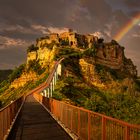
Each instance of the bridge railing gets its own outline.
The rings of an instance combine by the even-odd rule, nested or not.
[[[63,58],[57,61],[56,62],[54,66],[52,71],[46,81],[36,88],[29,92],[25,94],[21,97],[14,101],[12,103],[1,109],[0,110],[0,140],[5,140],[8,135],[18,115],[27,96],[33,93],[38,93],[42,91],[47,87],[50,87],[50,82],[51,84],[54,75],[56,71],[59,64],[63,59]]]
[[[8,131],[9,133],[11,126],[12,128],[13,123],[17,116],[19,111],[20,111],[21,108],[25,98],[24,97],[23,95],[22,97],[21,97],[10,104],[4,108],[0,110],[0,140],[1,140],[5,139],[8,134]]]
[[[118,120],[101,114],[90,111],[80,107],[78,107],[64,103],[64,102],[52,99],[47,98],[39,94],[35,93],[34,92],[34,97],[40,102],[60,121],[75,134],[81,139],[84,140],[140,140],[140,126],[136,125],[132,125],[123,121]]]
[[[5,107],[1,109],[0,110],[0,140],[2,140],[6,139],[6,138],[8,135],[10,131],[10,130],[12,127],[21,109],[27,96],[33,93],[34,93],[38,92],[37,93],[43,90],[44,88],[45,85],[46,87],[46,83],[41,84],[39,87],[38,87],[34,89],[26,94],[22,96],[16,100],[12,102],[8,105]]]

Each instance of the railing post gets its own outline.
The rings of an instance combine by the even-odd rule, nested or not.
[[[81,126],[80,119],[80,109],[78,109],[78,135],[80,138],[80,124]]]
[[[130,140],[130,127],[126,126],[125,129],[125,140]]]
[[[70,119],[71,125],[71,131],[73,127],[73,110],[71,108],[71,121]]]
[[[50,84],[50,97],[52,97],[52,89],[53,91],[52,85],[52,81]]]
[[[102,140],[106,140],[106,118],[102,116]]]
[[[88,140],[92,139],[91,138],[91,115],[89,111],[88,113]]]

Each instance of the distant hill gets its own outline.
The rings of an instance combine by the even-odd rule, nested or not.
[[[9,75],[11,74],[13,70],[9,70],[11,69],[7,70],[0,70],[0,83],[5,80],[7,80]]]

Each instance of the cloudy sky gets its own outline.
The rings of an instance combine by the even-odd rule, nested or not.
[[[140,13],[140,0],[0,0],[0,69],[5,69],[12,68],[26,62],[26,49],[31,43],[35,42],[36,38],[43,36],[50,32],[57,32],[65,30],[67,28],[71,28],[81,33],[93,33],[95,32],[102,35],[106,40],[111,40],[125,24],[131,20],[136,14]],[[140,48],[140,19],[139,23],[134,26],[119,42],[122,46],[125,46],[125,50],[127,58],[131,58],[140,71],[140,54],[139,56]]]

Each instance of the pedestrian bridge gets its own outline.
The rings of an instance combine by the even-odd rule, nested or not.
[[[120,120],[115,119],[98,113],[87,110],[83,108],[74,106],[51,98],[53,93],[54,87],[58,78],[59,70],[59,64],[61,63],[62,59],[56,62],[53,69],[48,78],[45,82],[38,87],[21,97],[4,108],[0,110],[0,140],[59,140],[69,140],[73,139],[82,140],[140,140],[140,125],[133,125]]]

